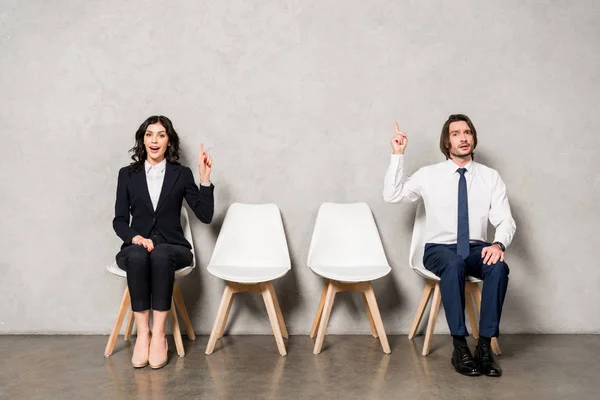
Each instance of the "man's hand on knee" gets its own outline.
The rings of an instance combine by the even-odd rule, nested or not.
[[[500,261],[504,261],[504,253],[499,246],[495,245],[491,245],[482,249],[481,257],[483,258],[483,263],[487,265],[492,265]]]

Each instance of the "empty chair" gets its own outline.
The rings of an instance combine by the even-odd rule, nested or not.
[[[174,286],[172,303],[170,313],[172,321],[173,335],[177,350],[179,356],[183,357],[185,353],[177,316],[176,310],[178,310],[185,326],[189,339],[195,340],[195,336],[191,322],[184,303],[182,295],[176,280],[174,280]],[[116,320],[111,332],[104,354],[106,358],[112,354],[116,341],[126,315],[129,309],[129,315],[124,337],[126,341],[131,338],[134,322],[134,316],[130,309],[131,302],[128,288],[126,285],[118,311]],[[192,245],[191,251],[193,256],[191,265],[177,270],[175,273],[175,278],[181,278],[191,273],[195,267],[195,256],[192,237],[187,210],[182,207],[181,214],[181,223],[186,240]],[[126,271],[119,268],[115,262],[106,268],[111,273],[121,277],[126,278]]]
[[[425,208],[422,202],[417,207],[412,237],[409,260],[410,266],[416,274],[426,279],[425,287],[422,294],[409,334],[409,339],[413,339],[415,335],[432,293],[433,297],[422,353],[423,356],[429,355],[430,347],[438,313],[441,303],[441,295],[439,283],[440,279],[437,275],[426,269],[423,263],[423,257],[425,244],[423,236],[425,229]],[[467,275],[465,287],[465,306],[467,311],[473,337],[478,338],[479,334],[476,315],[479,311],[481,303],[481,289],[479,286],[480,279]],[[492,338],[492,349],[495,354],[501,354],[501,352],[497,338]]]
[[[234,203],[229,208],[215,246],[213,254],[208,266],[208,271],[215,276],[227,281],[206,350],[206,354],[211,354],[218,339],[223,335],[235,293],[248,291],[262,294],[280,355],[287,355],[283,337],[287,338],[288,334],[272,282],[285,275],[291,266],[288,248],[280,212],[275,204],[253,205]]]
[[[391,352],[373,289],[370,281],[383,277],[391,272],[371,210],[366,203],[343,204],[323,203],[319,209],[314,229],[307,262],[308,266],[313,272],[326,279],[310,335],[313,339],[317,333],[313,354],[320,353],[336,293],[348,290],[360,291],[363,295],[372,332],[375,338],[379,337],[383,350],[387,355]]]

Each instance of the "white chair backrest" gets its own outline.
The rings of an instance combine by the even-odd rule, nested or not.
[[[188,213],[186,209],[182,206],[181,213],[181,217],[180,221],[183,229],[184,236],[189,243],[192,247],[191,250],[193,257],[192,262],[189,267],[195,268],[196,264],[195,259],[195,255],[193,239],[190,224]]]
[[[417,206],[410,249],[409,262],[410,267],[419,275],[427,279],[440,281],[440,278],[433,273],[426,269],[423,263],[423,259],[425,243],[426,215],[425,205],[421,202]],[[467,276],[466,279],[471,282],[480,282],[480,280],[471,276]]]
[[[307,263],[309,267],[328,266],[342,267],[365,266],[389,266],[377,228],[370,207],[365,203],[340,204],[334,203],[324,203],[319,207],[312,238]]]
[[[220,232],[210,261],[209,266],[261,267],[286,267],[290,269],[291,265],[285,233],[279,208],[274,204],[261,204],[255,205],[235,203],[229,207]]]
[[[423,202],[420,202],[417,207],[414,224],[411,242],[409,260],[409,264],[412,269],[416,271],[419,271],[428,275],[430,274],[423,265],[424,243],[425,239],[426,217],[425,208]]]

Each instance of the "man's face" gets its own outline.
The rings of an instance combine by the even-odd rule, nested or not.
[[[450,124],[449,128],[450,150],[449,148],[450,158],[465,158],[470,156],[473,151],[474,140],[472,132],[468,125],[465,121],[457,121]]]

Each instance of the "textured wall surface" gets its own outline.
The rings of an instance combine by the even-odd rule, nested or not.
[[[127,164],[135,130],[146,117],[159,112],[170,117],[182,138],[184,164],[192,166],[201,141],[214,157],[213,180],[216,186],[216,217],[211,227],[194,220],[192,226],[199,268],[181,284],[196,331],[210,332],[224,283],[205,271],[227,207],[234,202],[275,202],[281,208],[293,263],[292,272],[275,284],[291,334],[308,334],[321,289],[321,280],[306,268],[306,256],[319,203],[366,201],[373,210],[393,272],[374,284],[388,333],[407,333],[424,283],[406,265],[415,206],[385,204],[381,196],[383,176],[388,164],[394,118],[409,135],[407,171],[444,159],[437,147],[440,128],[449,113],[468,113],[480,133],[477,160],[498,170],[506,183],[518,231],[506,257],[512,272],[502,325],[503,332],[571,333],[600,331],[600,271],[598,253],[600,114],[600,3],[592,1],[495,2],[490,5],[475,1],[434,2],[286,0],[239,1],[34,1],[0,0],[0,132],[5,151],[0,159],[0,333],[107,333],[112,325],[125,282],[105,271],[121,244],[111,228],[118,168]],[[360,295],[338,295],[328,333],[365,333],[370,330]],[[232,308],[231,333],[269,333],[270,328],[261,298],[242,294]],[[436,331],[448,332],[442,314]]]

